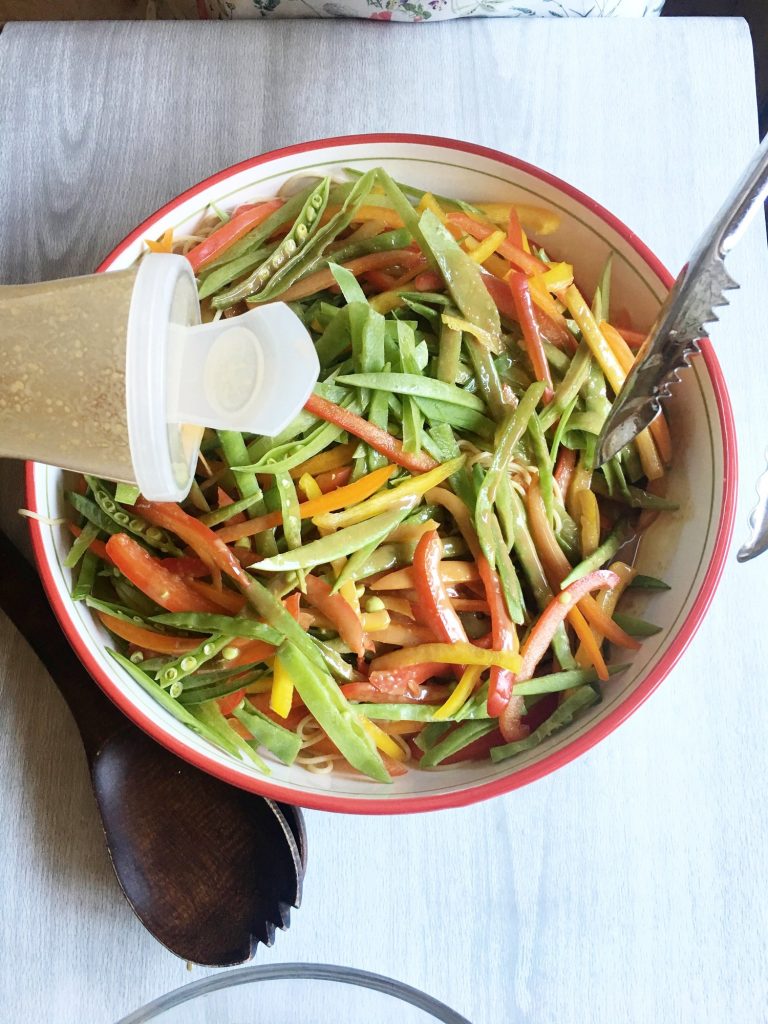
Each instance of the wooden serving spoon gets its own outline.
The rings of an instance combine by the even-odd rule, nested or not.
[[[108,850],[121,889],[140,921],[163,945],[180,957],[205,966],[229,966],[251,959],[259,942],[272,945],[276,928],[288,928],[290,907],[299,907],[306,860],[306,835],[301,812],[231,786],[183,762],[130,723],[101,691],[78,660],[57,623],[35,571],[10,541],[0,532],[0,606],[28,642],[51,675],[75,719],[85,749]]]

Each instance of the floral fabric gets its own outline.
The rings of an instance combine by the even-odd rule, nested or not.
[[[578,17],[639,17],[660,15],[665,0],[205,0],[204,5],[209,17],[221,19],[240,19],[266,17],[297,18],[336,18],[345,17],[387,21],[412,22],[436,21],[471,16],[529,17],[538,16],[559,18]]]

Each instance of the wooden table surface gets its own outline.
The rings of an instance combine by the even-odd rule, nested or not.
[[[402,130],[457,136],[512,152],[568,179],[617,213],[675,270],[757,141],[757,122],[749,37],[741,21],[465,21],[425,27],[348,23],[9,25],[0,38],[0,280],[12,283],[89,271],[138,220],[201,177],[259,151],[326,134]],[[709,616],[679,667],[634,717],[587,756],[523,791],[470,809],[411,818],[354,818],[307,813],[311,853],[303,906],[272,950],[258,952],[256,961],[321,960],[363,967],[400,978],[439,997],[478,1024],[755,1023],[768,1020],[767,745],[766,700],[768,558],[740,567],[732,554]],[[123,901],[107,861],[75,729],[49,678],[7,621],[0,622],[0,884],[3,893],[0,1016],[3,1021],[108,1024],[148,999],[197,977],[144,932]],[[765,410],[768,346],[763,303],[768,269],[763,225],[755,225],[731,261],[741,288],[714,338],[734,400],[743,475],[735,543],[741,542],[768,431]],[[23,502],[18,466],[2,466],[2,527],[24,534],[12,510]]]

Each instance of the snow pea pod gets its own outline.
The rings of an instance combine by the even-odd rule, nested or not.
[[[456,241],[431,210],[426,209],[419,219],[419,228],[444,278],[450,294],[466,320],[491,336],[497,351],[501,349],[501,329],[498,311],[483,282],[480,268],[460,247]]]
[[[63,563],[64,567],[69,568],[75,568],[80,560],[89,548],[91,542],[97,538],[100,530],[92,523],[86,522],[79,536],[76,537],[68,554]]]
[[[579,712],[599,702],[600,696],[591,685],[584,685],[579,687],[536,729],[527,738],[504,745],[492,748],[490,752],[491,761],[497,763],[537,746],[556,731],[571,723]]]
[[[263,500],[261,493],[248,496],[200,516],[200,520],[206,525],[211,527],[222,524],[231,518],[241,513],[249,510],[259,502]]]
[[[435,379],[418,375],[414,373],[385,373],[361,373],[341,376],[337,378],[338,383],[363,388],[369,388],[398,394],[435,400],[481,412],[485,409],[485,404],[480,398],[467,392],[460,388]]]
[[[120,530],[128,532],[142,539],[149,545],[169,555],[180,556],[183,552],[172,540],[170,536],[166,531],[151,525],[139,515],[130,514],[117,504],[104,483],[96,477],[86,475],[85,478],[91,490],[94,499],[101,510],[115,522]]]
[[[353,187],[340,210],[306,242],[303,248],[282,267],[259,293],[249,300],[255,302],[273,301],[294,282],[315,269],[325,249],[336,236],[348,227],[373,186],[376,172],[373,170],[366,173]]]
[[[437,379],[451,385],[455,384],[459,368],[462,343],[462,333],[441,323],[440,334],[440,343],[436,374]]]
[[[259,745],[263,746],[273,754],[284,764],[289,765],[293,764],[301,748],[302,744],[300,737],[272,720],[261,712],[245,699],[238,706],[233,709],[233,715],[251,734]]]
[[[515,411],[507,416],[500,428],[500,434],[491,463],[482,485],[479,490],[475,507],[475,523],[483,552],[490,564],[495,569],[495,551],[490,539],[488,525],[502,475],[508,474],[508,465],[512,460],[515,447],[522,437],[547,385],[541,382],[537,382],[529,387]]]
[[[401,186],[393,180],[383,168],[378,168],[375,173],[378,181],[395,210],[401,218],[405,227],[416,241],[424,254],[433,270],[439,269],[438,263],[423,233],[418,215],[404,194]]]
[[[151,616],[149,621],[176,629],[209,634],[218,634],[239,638],[261,640],[276,646],[282,642],[283,635],[271,627],[244,616],[231,617],[223,614],[183,612],[179,613],[168,613]],[[105,609],[112,615],[111,610]]]
[[[556,389],[553,399],[541,413],[540,417],[542,429],[546,432],[564,412],[567,407],[577,398],[589,375],[591,362],[591,352],[586,343],[582,342],[572,360],[570,366],[563,379]]]
[[[498,719],[482,719],[480,720],[463,722],[455,728],[443,739],[430,748],[422,757],[419,763],[420,767],[425,768],[435,767],[447,758],[458,753],[470,744],[498,729]]]
[[[253,762],[266,774],[272,774],[265,763],[255,752],[252,748],[228,723],[215,700],[200,705],[194,705],[187,709],[189,714],[197,721],[198,725],[208,730],[210,735],[214,737],[214,741],[221,747],[242,760]]]
[[[234,473],[235,484],[242,498],[253,498],[254,502],[247,507],[247,514],[250,519],[264,514],[267,507],[255,471]],[[248,459],[248,451],[242,433],[231,430],[219,430],[218,435],[224,459],[231,470]],[[260,554],[267,555],[273,554],[277,550],[273,531],[265,531],[253,539],[256,549]]]
[[[242,473],[257,474],[255,473],[274,474],[292,469],[324,450],[344,433],[344,429],[333,424],[323,421],[302,440],[274,448],[257,463],[232,467],[237,477]],[[344,406],[356,413],[359,406],[353,402]]]
[[[97,556],[88,549],[83,556],[77,581],[72,590],[72,600],[76,602],[87,598],[91,593],[96,580],[96,575],[100,562]]]
[[[322,233],[319,229],[322,214],[327,204],[331,179],[325,178],[312,191],[304,203],[291,228],[269,257],[252,272],[246,280],[215,298],[212,303],[215,308],[223,309],[254,295],[266,296],[268,283],[274,286],[299,264],[307,246]]]
[[[435,424],[444,424],[452,428],[470,432],[485,440],[489,440],[493,437],[495,426],[494,422],[480,413],[455,404],[423,398],[413,399],[428,419]]]
[[[291,678],[298,693],[309,711],[349,763],[368,777],[380,782],[391,782],[390,777],[373,742],[366,731],[360,716],[344,697],[335,681],[324,671],[318,669],[315,663],[307,660],[295,646],[287,642],[279,649],[278,656]]]
[[[126,672],[168,712],[198,735],[217,747],[222,748],[242,760],[254,764],[262,770],[267,771],[266,764],[244,743],[234,742],[239,739],[222,718],[231,739],[218,728],[211,728],[210,721],[194,715],[162,689],[149,675],[131,661],[108,647],[107,652]]]
[[[565,589],[569,584],[595,570],[600,568],[613,557],[627,539],[627,520],[619,520],[605,541],[595,549],[591,555],[576,565],[572,570],[562,581],[560,585],[561,589]]]
[[[216,267],[209,273],[205,275],[198,288],[198,295],[201,300],[214,295],[221,289],[242,275],[260,265],[273,250],[275,245],[268,245],[257,248],[250,248],[245,254],[222,265]]]
[[[397,507],[374,517],[345,528],[303,546],[258,562],[253,568],[259,571],[280,572],[301,569],[310,569],[348,555],[379,540],[384,539],[421,500],[421,495],[408,495],[400,499]]]

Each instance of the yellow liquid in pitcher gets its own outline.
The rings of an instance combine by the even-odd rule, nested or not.
[[[19,286],[0,286],[0,455],[27,458],[120,481],[134,482],[126,419],[125,372],[126,325],[136,269],[79,278]]]

